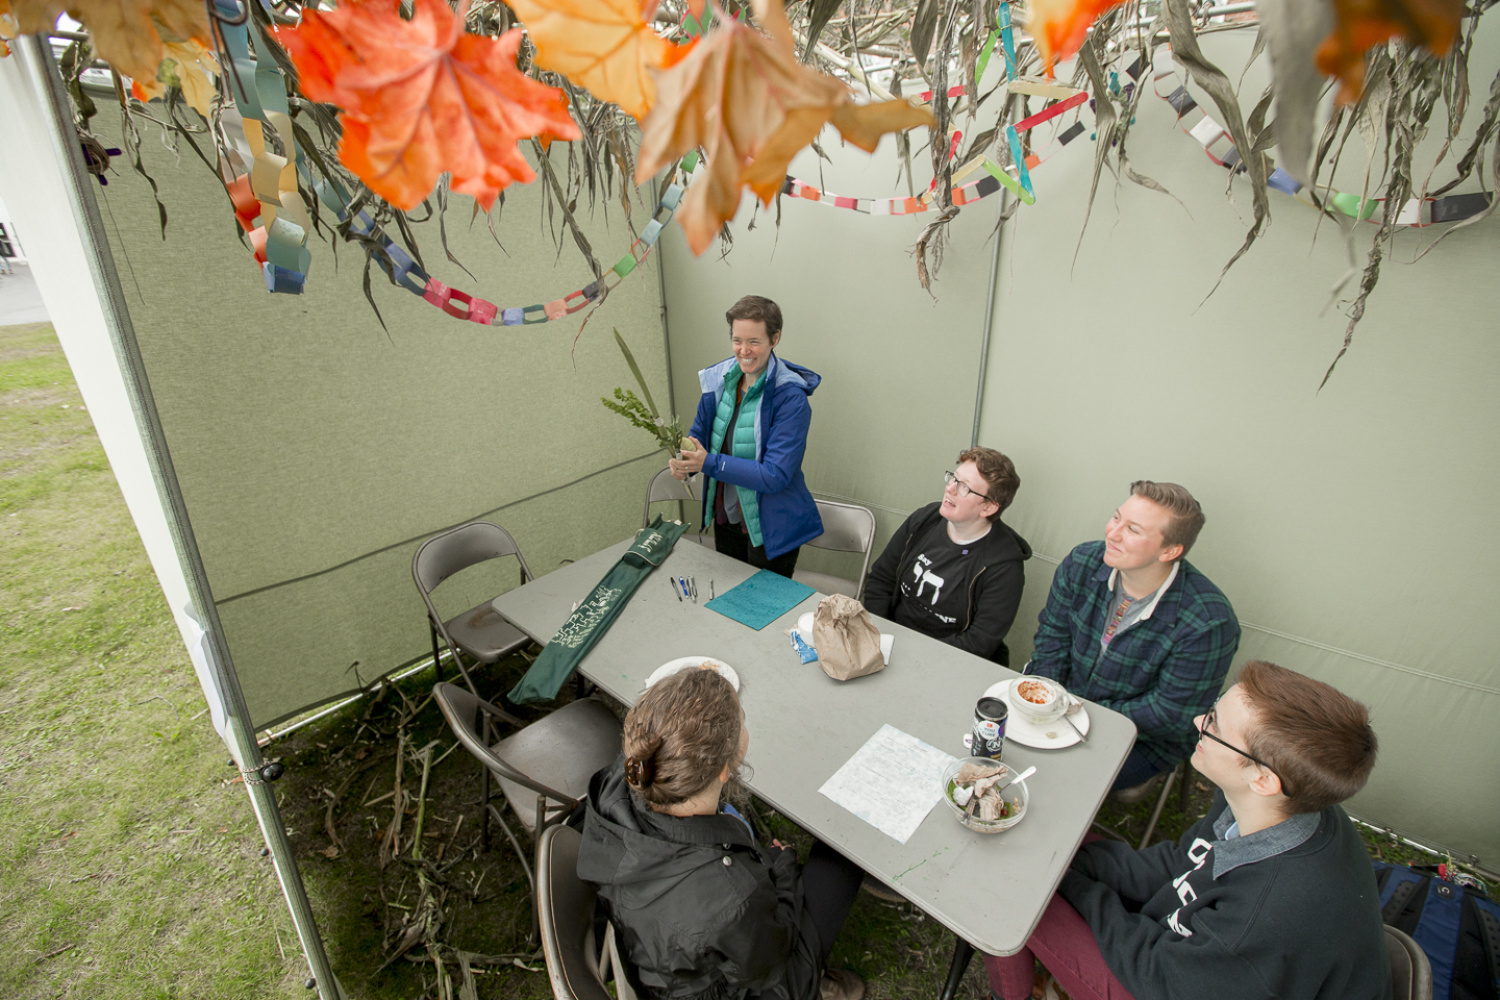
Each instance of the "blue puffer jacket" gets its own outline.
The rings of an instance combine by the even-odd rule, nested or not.
[[[811,419],[809,397],[822,380],[814,371],[779,359],[773,351],[755,428],[756,461],[715,453],[705,456],[704,473],[720,482],[750,489],[757,493],[760,524],[767,559],[775,559],[823,533],[823,525],[800,469]],[[702,395],[690,434],[708,448],[714,419],[729,368],[738,362],[733,357],[699,372]],[[712,517],[705,490],[704,524]]]

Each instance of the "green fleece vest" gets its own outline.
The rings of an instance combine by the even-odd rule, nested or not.
[[[740,410],[728,451],[731,456],[756,461],[755,424],[766,378],[769,371],[769,366],[760,375],[740,403]],[[718,453],[728,431],[727,425],[734,411],[740,370],[736,365],[726,373],[724,388],[719,400],[711,434],[710,451]],[[743,522],[754,546],[763,547],[758,507],[758,495],[751,489],[735,486]],[[707,504],[710,511],[714,509],[716,481],[710,478]]]

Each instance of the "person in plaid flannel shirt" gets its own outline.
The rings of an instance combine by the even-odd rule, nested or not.
[[[1072,693],[1127,715],[1137,725],[1137,740],[1116,781],[1115,790],[1135,786],[1189,757],[1198,736],[1192,719],[1206,712],[1219,694],[1240,640],[1241,630],[1229,600],[1205,576],[1184,559],[1205,521],[1200,505],[1184,486],[1142,480],[1131,484],[1130,496],[1109,519],[1103,540],[1080,544],[1064,559],[1055,574],[1035,637],[1033,657],[1025,672],[1058,680]]]

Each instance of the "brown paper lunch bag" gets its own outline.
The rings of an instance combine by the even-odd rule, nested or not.
[[[818,655],[818,662],[827,675],[836,680],[845,681],[880,671],[884,665],[880,644],[880,635],[867,610],[857,601],[844,595],[835,594],[822,599],[814,612],[813,643]]]

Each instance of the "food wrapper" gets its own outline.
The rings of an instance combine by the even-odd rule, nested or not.
[[[798,631],[791,631],[790,636],[792,646],[799,656],[801,662],[805,664],[819,660],[815,649],[807,644]]]

